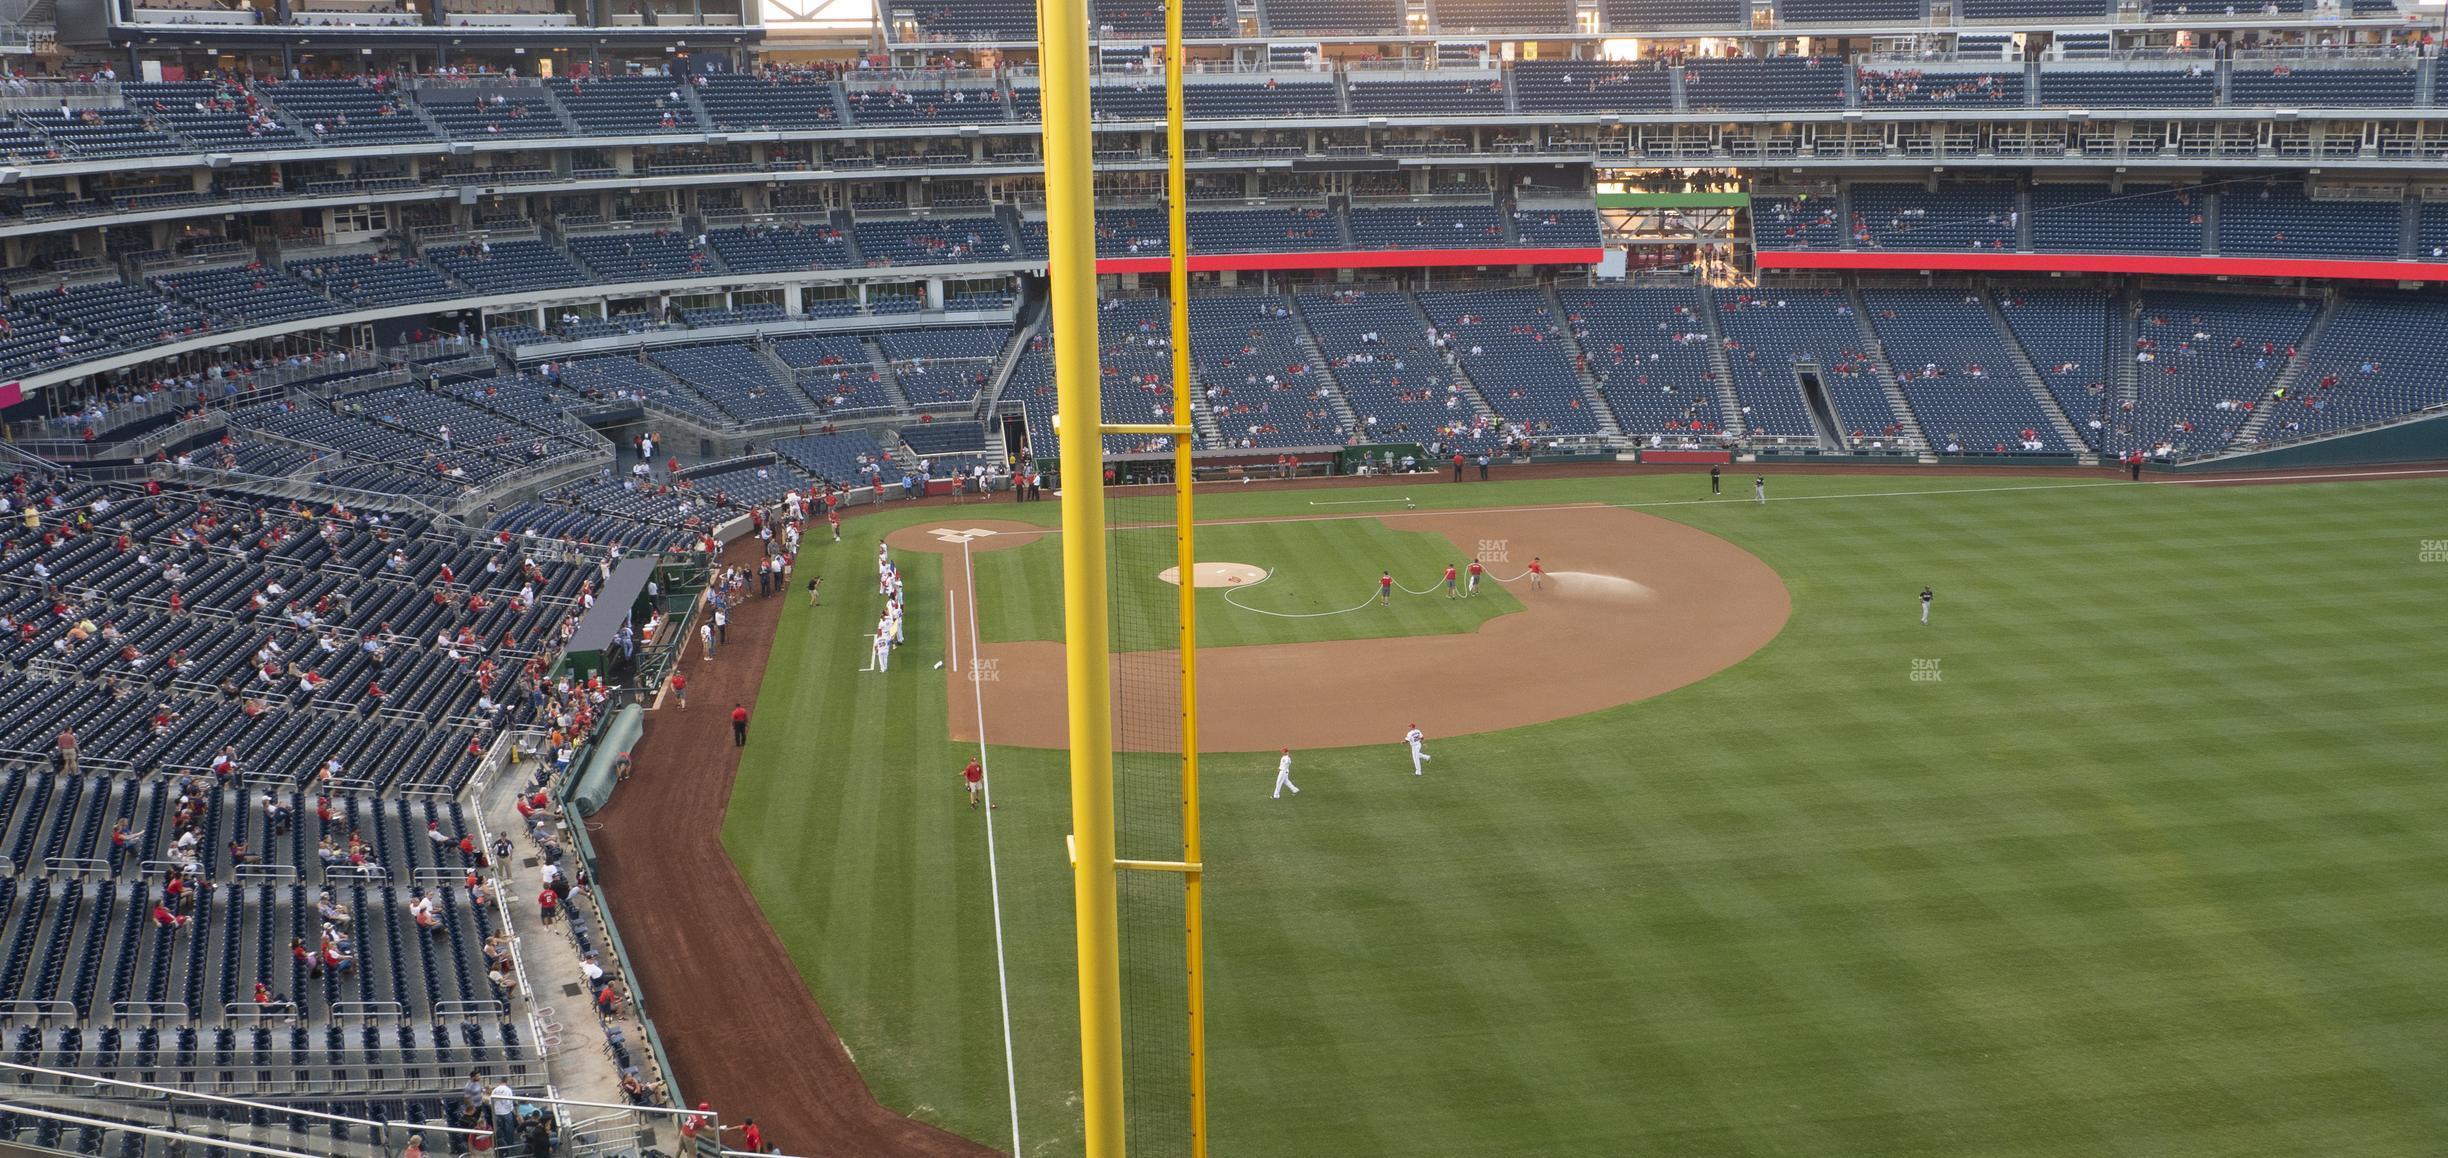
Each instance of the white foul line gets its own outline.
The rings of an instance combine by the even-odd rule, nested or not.
[[[959,634],[957,628],[959,621],[956,605],[955,593],[947,586],[946,592],[947,614],[946,622],[948,635],[950,670],[956,674],[960,671],[959,650]]]
[[[982,792],[986,806],[985,825],[990,867],[990,892],[995,930],[998,978],[1014,1155],[1024,1154],[1021,1139],[1007,965],[1000,900],[999,877],[992,814],[994,810],[983,710],[983,687],[972,670],[972,695],[975,708]],[[971,553],[967,539],[962,542],[964,577],[967,599],[967,627],[974,669],[979,650]],[[957,644],[957,625],[946,624]]]
[[[1380,498],[1349,500],[1325,501],[1310,500],[1307,504],[1314,507],[1323,506],[1363,505],[1400,502],[1408,504],[1412,501],[1408,496],[1398,496],[1391,498]]]

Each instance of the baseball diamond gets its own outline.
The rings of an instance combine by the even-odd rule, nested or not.
[[[2448,1158],[2448,635],[2448,0],[20,0],[0,8],[0,1155],[307,1158],[1377,1158]]]
[[[2402,1153],[2430,1130],[2404,1048],[2433,1032],[2418,980],[2429,940],[2399,912],[2448,873],[2420,818],[2444,806],[2417,769],[2440,731],[2424,702],[2443,690],[2435,663],[2358,663],[2430,590],[2408,527],[2448,484],[2432,472],[2248,487],[2101,478],[1783,473],[1765,508],[1682,475],[1578,476],[1427,495],[1416,510],[1318,518],[1301,490],[1216,493],[1201,510],[1241,557],[1374,583],[1377,551],[1346,561],[1263,550],[1266,538],[1427,532],[1455,552],[1501,538],[1549,563],[1549,596],[1507,585],[1520,610],[1393,637],[1348,638],[1324,620],[1274,620],[1203,603],[1248,642],[1203,647],[1205,711],[1224,737],[1208,757],[1211,909],[1215,1145],[1243,1153],[1740,1152],[1769,1137],[1830,1153],[2009,1151],[2075,1104],[2119,1107],[2083,1127],[2097,1137],[2183,1136],[2200,1152],[2261,1152],[2265,1132],[2236,1133],[2181,1109],[2207,1096],[2356,1154]],[[864,641],[825,609],[783,608],[757,706],[791,730],[742,758],[722,842],[739,871],[727,909],[644,847],[688,847],[681,815],[705,816],[720,782],[607,810],[608,884],[645,891],[642,921],[735,912],[756,940],[689,938],[672,976],[710,969],[783,987],[759,1009],[817,1004],[882,1105],[991,1144],[1016,1106],[1024,1135],[1055,1151],[1078,1145],[1065,1111],[1075,1083],[1059,689],[1028,654],[1053,588],[1023,565],[978,588],[933,534],[947,513],[923,507],[852,520],[845,558],[888,544],[907,564],[911,604],[1021,621],[981,640],[920,617],[910,647],[991,667],[989,680],[921,670],[885,685],[854,674]],[[730,1020],[743,1048],[680,1050],[708,1081],[795,1105],[794,1085],[734,1064],[782,1025]],[[996,859],[952,780],[982,718],[992,761]],[[968,558],[1020,562],[1059,529],[1008,506]],[[989,879],[1000,887],[1014,1064],[1007,1099]],[[1641,597],[1587,605],[1565,601],[1575,572],[1640,583]],[[1234,656],[1414,650],[1238,668]],[[2275,1056],[2231,1043],[2285,1039],[2284,1064],[2237,1068],[2215,1058]],[[1280,746],[1296,752],[1298,794],[1268,795]],[[1403,740],[1416,721],[1435,756],[1417,778]],[[1916,614],[1923,585],[1946,598],[1928,627]],[[1535,646],[1552,615],[1581,639]],[[2396,654],[2438,660],[2436,643],[2397,639]],[[2313,703],[2296,694],[2310,670],[2332,691]],[[1401,590],[1436,590],[1425,562]]]

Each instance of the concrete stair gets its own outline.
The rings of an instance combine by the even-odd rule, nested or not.
[[[1302,351],[1325,386],[1326,399],[1337,414],[1347,433],[1357,433],[1360,429],[1359,417],[1349,402],[1300,306],[1297,295],[1287,295],[1286,299],[1290,306],[1294,332]]]
[[[2339,299],[2334,293],[2326,298],[2297,348],[2297,355],[2273,382],[2270,394],[2257,401],[2253,413],[2228,444],[2230,448],[2246,448],[2257,442],[2280,408],[2274,401],[2280,391],[2294,393],[2314,350],[2337,313]]]
[[[986,387],[981,390],[976,419],[983,421],[995,414],[1002,395],[1031,342],[1045,324],[1045,310],[1041,306],[1027,310],[1015,325],[1012,336],[998,359],[997,366]]]
[[[1880,384],[1898,424],[1905,446],[1924,449],[1928,448],[1928,439],[1917,420],[1894,372],[1884,349],[1883,341],[1869,322],[1865,305],[1857,290],[1848,290],[1847,294],[1858,331],[1864,343],[1863,350],[1869,357],[1869,363]]]
[[[1586,403],[1597,420],[1603,434],[1612,437],[1621,437],[1624,429],[1588,368],[1589,360],[1585,348],[1573,331],[1573,326],[1551,285],[1544,289],[1547,305],[1559,328],[1561,338],[1576,367],[1576,377],[1583,389]]]
[[[1725,339],[1713,293],[1706,285],[1697,289],[1700,306],[1700,315],[1705,322],[1710,339],[1709,353],[1711,369],[1719,397],[1727,435],[1738,440],[1747,437],[1747,424],[1743,418],[1740,398],[1734,387],[1730,360],[1725,351]]]
[[[1449,350],[1440,351],[1441,360],[1448,369],[1447,383],[1461,383],[1466,388],[1461,392],[1464,400],[1474,413],[1487,419],[1491,425],[1502,427],[1501,419],[1487,401],[1479,387]],[[1425,334],[1438,329],[1426,313],[1415,295],[1405,292],[1402,296],[1418,326],[1418,332]]]
[[[2096,464],[2098,456],[2092,453],[2080,430],[2062,409],[2000,310],[1993,296],[1983,291],[1980,297],[2017,370],[2039,406],[2068,449],[2076,453],[2087,464]]]
[[[889,358],[875,339],[871,337],[863,340],[862,344],[869,356],[871,365],[877,374],[886,399],[898,411],[907,412],[917,408],[912,405],[893,368]]]

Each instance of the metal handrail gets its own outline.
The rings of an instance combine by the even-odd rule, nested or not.
[[[77,1083],[141,1091],[178,1098],[188,1098],[222,1104],[259,1108],[261,1104],[240,1099],[77,1072],[4,1061],[0,1061],[0,1073],[32,1074],[65,1079]],[[316,1111],[286,1107],[270,1107],[279,1113],[382,1130],[396,1127],[397,1123],[385,1123]],[[481,1130],[437,1126],[418,1128],[442,1133],[472,1136],[488,1133]],[[219,1142],[223,1146],[234,1145],[228,1142]]]

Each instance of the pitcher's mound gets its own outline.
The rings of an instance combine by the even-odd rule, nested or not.
[[[1248,564],[1229,562],[1200,562],[1195,565],[1194,586],[1199,588],[1232,587],[1254,583],[1266,577],[1266,570]],[[1168,567],[1159,573],[1158,579],[1169,584],[1179,585],[1179,567]]]

